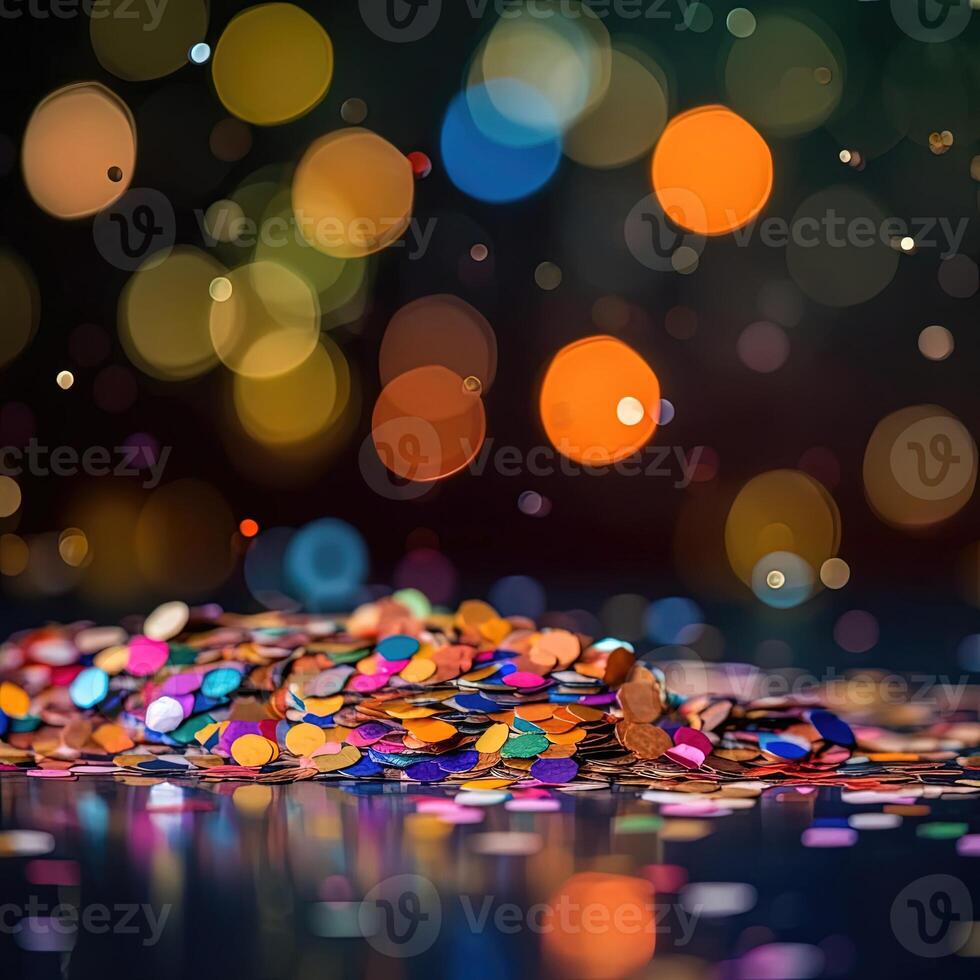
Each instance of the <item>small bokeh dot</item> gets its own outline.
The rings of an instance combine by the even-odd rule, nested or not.
[[[562,271],[556,264],[547,261],[541,263],[536,267],[534,275],[536,284],[542,289],[546,291],[551,291],[557,289],[560,285],[562,281]]]
[[[341,117],[344,122],[353,125],[359,125],[366,120],[368,113],[368,108],[367,104],[363,99],[354,97],[346,100],[341,107]]]
[[[922,355],[929,360],[938,361],[944,360],[952,354],[955,345],[952,333],[942,325],[931,325],[921,331],[918,338],[918,348]]]

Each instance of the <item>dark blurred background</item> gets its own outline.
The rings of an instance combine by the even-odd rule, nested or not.
[[[484,594],[503,576],[524,575],[541,582],[549,611],[583,610],[599,628],[646,633],[608,601],[624,594],[691,597],[713,629],[701,656],[843,669],[870,664],[957,674],[974,662],[963,638],[980,631],[976,577],[980,516],[972,500],[953,518],[915,534],[883,523],[867,503],[861,464],[871,431],[885,415],[910,405],[938,403],[974,430],[980,413],[976,289],[942,282],[940,247],[900,256],[896,275],[865,302],[834,308],[805,293],[787,271],[787,249],[766,247],[755,233],[745,248],[732,235],[708,240],[694,274],[650,271],[633,259],[622,240],[625,215],[650,192],[649,154],[623,168],[597,172],[565,159],[546,188],[515,204],[485,204],[456,190],[439,161],[439,125],[495,15],[473,18],[466,3],[447,3],[435,31],[415,44],[391,44],[365,29],[356,2],[300,4],[324,24],[334,42],[335,72],[327,97],[308,116],[280,127],[251,127],[252,149],[237,163],[216,162],[207,143],[212,126],[227,116],[211,85],[209,66],[188,65],[157,81],[125,82],[104,71],[92,51],[86,17],[1,19],[0,240],[34,271],[41,298],[40,326],[31,344],[1,372],[0,443],[116,447],[140,432],[171,449],[161,487],[189,477],[214,489],[226,505],[203,529],[192,512],[172,529],[175,548],[192,550],[208,533],[230,542],[234,563],[207,594],[186,594],[186,580],[145,582],[136,571],[134,524],[151,493],[139,478],[21,477],[22,505],[0,528],[29,544],[78,526],[88,535],[92,561],[67,577],[37,568],[3,576],[0,625],[6,632],[54,619],[115,617],[179,596],[245,610],[261,608],[242,575],[247,542],[235,528],[246,517],[268,530],[336,516],[357,528],[369,548],[371,583],[414,586],[412,552],[437,550],[454,571],[446,601]],[[413,260],[400,248],[372,257],[363,314],[330,330],[355,378],[348,430],[339,444],[297,470],[230,432],[228,372],[220,367],[190,382],[167,382],[144,375],[127,358],[116,332],[117,302],[130,274],[107,263],[94,244],[91,219],[65,222],[46,215],[27,195],[18,161],[20,141],[34,105],[57,87],[83,80],[101,81],[126,101],[137,121],[139,148],[133,187],[156,187],[175,204],[178,242],[203,247],[193,209],[209,207],[266,164],[295,164],[313,138],[342,126],[341,105],[350,97],[366,100],[369,126],[403,151],[429,154],[433,173],[416,184],[415,218],[439,218],[429,252]],[[655,445],[705,450],[702,478],[683,488],[675,457],[669,477],[546,476],[459,473],[416,500],[389,500],[367,486],[358,458],[378,393],[378,350],[388,320],[406,302],[437,291],[454,293],[479,308],[495,329],[499,355],[496,384],[486,397],[487,433],[495,448],[548,445],[537,413],[537,391],[546,364],[562,345],[594,333],[615,333],[652,365],[677,415],[654,436]],[[980,21],[943,45],[919,44],[898,27],[887,2],[754,3],[756,17],[774,11],[816,15],[838,40],[846,77],[842,101],[822,126],[786,139],[766,134],[774,157],[775,189],[762,215],[790,219],[811,193],[841,185],[861,190],[890,217],[968,219],[960,254],[978,255],[977,185],[970,172],[980,133]],[[849,583],[790,609],[770,609],[733,576],[724,559],[724,517],[739,487],[758,474],[815,460],[839,508]],[[676,9],[669,18],[605,19],[614,43],[631,42],[655,60],[667,77],[671,115],[703,103],[727,102],[724,61],[735,40],[725,26],[731,4],[709,2],[710,27],[688,30]],[[773,307],[786,311],[789,356],[778,371],[759,374],[741,360],[736,343],[748,324],[773,318]],[[835,623],[852,609],[870,612],[881,633],[870,650],[848,653],[835,640]],[[916,339],[932,323],[952,331],[956,350],[942,362],[923,357]],[[239,4],[216,0],[205,40],[213,45]],[[533,272],[545,260],[563,270],[558,290],[539,289]],[[524,514],[517,501],[529,490],[547,499],[546,516]],[[956,142],[942,155],[929,151],[930,131],[952,130]],[[490,251],[478,269],[465,269],[469,247],[479,241]],[[847,148],[864,151],[863,170],[840,162]],[[63,369],[76,378],[69,391],[54,382]]]

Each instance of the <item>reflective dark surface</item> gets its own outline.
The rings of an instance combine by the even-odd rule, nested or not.
[[[286,786],[174,782],[92,776],[73,781],[4,774],[0,779],[0,948],[8,977],[478,977],[639,977],[669,980],[727,978],[976,976],[980,953],[980,910],[977,803],[967,797],[883,796],[873,802],[843,802],[841,788],[779,788],[718,815],[676,793],[677,804],[643,800],[639,788],[572,793],[543,791],[533,799],[464,807],[451,805],[452,793],[387,785],[310,782]],[[895,823],[891,829],[849,829],[854,814],[880,814],[871,821]],[[558,808],[547,812],[521,812],[516,806]],[[846,846],[816,846],[822,837]]]

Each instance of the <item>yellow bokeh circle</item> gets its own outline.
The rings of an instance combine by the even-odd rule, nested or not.
[[[142,0],[100,0],[90,17],[90,37],[94,53],[105,69],[120,78],[133,81],[141,81],[159,78],[176,71],[188,62],[190,49],[206,36],[209,17],[209,0],[179,0],[175,2]]]
[[[229,112],[248,122],[258,125],[276,125],[301,117],[317,105],[325,95],[332,79],[334,63],[333,45],[326,31],[312,16],[293,4],[271,3],[245,9],[228,24],[215,49],[212,65],[213,80],[219,98]]]
[[[351,380],[348,366],[339,348],[324,336],[309,358],[293,370],[272,378],[253,378],[235,375],[233,390],[235,408],[241,425],[252,438],[269,446],[293,445],[313,438],[327,430],[343,410],[350,396]]]
[[[411,219],[414,196],[414,177],[409,159],[389,142],[366,129],[347,129],[322,137],[309,148],[299,164],[293,180],[292,197],[293,211],[304,239],[322,252],[340,258],[363,257],[388,247],[404,233]]]
[[[742,582],[751,587],[755,567],[764,558],[775,553],[790,553],[802,559],[813,569],[818,569],[839,551],[841,536],[841,521],[837,505],[824,486],[804,473],[794,470],[775,470],[756,476],[743,486],[731,506],[725,526],[725,547],[731,568]]]
[[[218,363],[208,327],[212,302],[208,287],[214,279],[223,275],[225,270],[217,260],[192,246],[176,247],[162,262],[151,262],[135,273],[126,285],[119,302],[119,332],[125,350],[131,361],[147,374],[167,380],[181,380],[199,375]]]
[[[226,278],[232,290],[225,300],[212,303],[210,311],[210,333],[215,352],[224,364],[237,373],[256,378],[274,377],[298,367],[313,353],[319,334],[320,307],[317,296],[306,280],[285,266],[270,261],[258,261],[229,271]]]

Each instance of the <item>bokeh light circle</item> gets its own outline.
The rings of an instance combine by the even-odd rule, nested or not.
[[[488,591],[488,601],[503,617],[522,616],[537,620],[546,610],[546,596],[544,588],[536,579],[523,575],[511,575],[498,580]]]
[[[142,507],[135,532],[137,565],[149,583],[171,595],[194,596],[206,594],[224,582],[234,567],[230,544],[236,523],[224,499],[214,487],[196,479],[183,479],[157,488]]]
[[[737,229],[752,221],[763,209],[771,193],[773,181],[773,160],[768,145],[758,132],[746,121],[724,106],[708,105],[690,110],[672,118],[664,130],[654,151],[652,163],[653,187],[668,217],[680,226],[703,235],[721,235]],[[700,209],[687,209],[679,213],[662,194],[680,190],[688,192],[700,202]]]
[[[125,103],[107,88],[95,82],[86,82],[62,87],[40,102],[30,117],[23,137],[22,164],[26,186],[35,203],[49,214],[62,219],[75,219],[93,215],[119,200],[130,186],[136,162],[136,129],[132,115]],[[119,180],[110,179],[109,172],[115,166],[123,172]]]
[[[608,336],[594,336],[570,344],[557,353],[547,369],[542,386],[539,402],[541,420],[548,438],[558,451],[569,458],[588,465],[601,465],[618,461],[638,451],[653,436],[659,415],[660,387],[656,374],[638,353],[618,339]],[[624,398],[635,399],[644,409],[643,419],[633,424],[624,424],[619,415],[619,406]]]
[[[877,644],[879,637],[879,627],[876,619],[872,614],[862,610],[851,610],[840,617],[834,627],[834,637],[839,646],[844,650],[850,653],[865,653],[871,649]]]
[[[418,482],[428,482],[446,477],[464,468],[478,453],[484,441],[486,428],[485,412],[480,394],[467,389],[462,378],[448,368],[438,365],[430,365],[406,371],[387,384],[379,395],[372,417],[372,438],[379,457],[387,468],[401,478]]]
[[[19,486],[13,478],[3,474],[0,478],[0,518],[10,517],[19,509],[22,501],[22,494]]]
[[[976,486],[978,462],[976,444],[971,434],[959,419],[946,409],[935,405],[920,405],[902,409],[882,419],[872,433],[865,451],[863,469],[865,493],[872,508],[883,521],[899,527],[916,528],[937,524],[955,515],[970,502]]]
[[[209,0],[181,0],[174,2],[155,3],[149,0],[100,0],[89,19],[92,48],[102,67],[117,77],[130,81],[143,81],[160,78],[179,70],[193,55],[193,48],[207,32],[209,17]]]
[[[15,254],[7,250],[0,250],[0,295],[3,299],[0,309],[0,367],[17,357],[30,342],[36,332],[40,317],[40,295],[35,278],[29,267]]]
[[[725,68],[725,84],[734,109],[764,131],[779,137],[795,136],[812,130],[827,120],[840,101],[844,88],[843,52],[840,43],[827,26],[810,16],[811,23],[778,12],[761,14],[750,32],[730,48]]]
[[[819,574],[822,584],[830,589],[837,590],[844,588],[850,580],[850,568],[844,560],[839,558],[830,558],[821,565]]]
[[[736,347],[740,359],[748,368],[759,373],[771,373],[778,370],[786,361],[790,352],[789,340],[784,330],[778,325],[765,321],[760,321],[746,327],[739,336]]]
[[[584,3],[574,0],[530,0],[509,11],[497,21],[474,60],[469,77],[470,91],[485,90],[498,115],[529,131],[556,126],[563,131],[600,101],[610,84],[611,55],[609,34],[601,19]]]
[[[408,158],[385,139],[366,129],[348,128],[323,136],[308,148],[296,170],[292,186],[292,206],[303,235],[310,244],[326,254],[340,258],[364,257],[388,247],[404,233],[411,219],[414,197],[414,178]]]
[[[514,201],[528,196],[541,188],[555,173],[561,157],[561,138],[556,129],[528,128],[499,115],[484,84],[457,95],[450,104],[442,125],[440,145],[444,165],[451,180],[463,192],[479,200],[494,203]],[[534,91],[523,85],[522,98],[534,101]],[[522,88],[522,82],[510,82],[512,88]],[[497,120],[497,125],[491,127],[490,120]]]
[[[274,527],[261,532],[250,544],[244,559],[243,574],[247,587],[254,598],[268,608],[283,610],[296,610],[300,603],[286,592],[285,553],[296,532],[292,528]]]
[[[354,600],[358,589],[362,586],[368,572],[368,552],[362,537],[350,524],[338,519],[325,518],[310,523],[298,531],[287,544],[283,560],[287,593],[300,596],[309,610],[316,611],[329,611],[342,608]]]
[[[944,360],[952,354],[955,346],[952,333],[941,325],[932,325],[924,328],[920,333],[918,339],[918,347],[923,356],[929,360],[938,361]]]
[[[802,202],[789,225],[793,231],[786,250],[787,267],[792,278],[806,295],[827,306],[844,307],[864,302],[879,294],[895,277],[901,254],[882,239],[882,232],[887,226],[887,216],[874,200],[860,190],[842,185],[820,190]]]
[[[789,553],[798,557],[809,569],[809,581],[814,581],[815,572],[827,559],[836,556],[841,540],[840,514],[834,500],[821,484],[804,473],[794,470],[773,470],[755,477],[744,485],[731,505],[725,524],[725,548],[731,568],[741,581],[755,590],[757,570],[760,562],[775,553]],[[763,580],[774,567],[783,572],[787,583],[804,582],[799,566],[771,566],[764,569]]]
[[[779,551],[763,556],[752,570],[751,585],[754,594],[765,604],[778,609],[792,608],[801,604],[812,596],[816,583],[814,571],[810,564],[798,555],[787,551]]]
[[[271,446],[301,443],[327,431],[346,406],[350,396],[351,384],[349,368],[339,348],[328,337],[323,337],[310,356],[295,368],[274,377],[256,378],[236,374],[233,384],[233,397],[239,420],[248,434],[257,440]]]
[[[217,363],[209,327],[212,295],[208,289],[225,271],[219,262],[202,251],[189,246],[177,246],[161,263],[153,260],[132,275],[120,297],[118,318],[120,337],[129,359],[147,374],[167,380],[181,380],[202,374]]]
[[[319,300],[307,281],[285,266],[270,261],[259,261],[231,270],[226,277],[231,286],[231,293],[225,301],[212,303],[209,320],[210,334],[215,351],[223,363],[237,373],[256,378],[273,377],[296,368],[312,354],[318,340],[320,315]]]
[[[688,644],[697,639],[704,627],[704,616],[699,606],[692,600],[682,597],[670,597],[653,601],[645,612],[644,625],[646,636],[655,643],[666,645]]]
[[[497,363],[497,343],[492,327],[481,313],[464,300],[450,294],[439,294],[420,298],[404,306],[392,317],[384,336],[379,355],[379,369],[382,384],[387,384],[408,370],[431,365],[441,365],[463,378],[476,377],[484,393],[488,392],[495,378]]]
[[[564,151],[567,156],[583,165],[596,168],[620,167],[638,159],[651,148],[667,123],[668,105],[666,79],[656,66],[648,66],[632,54],[615,49],[611,56],[611,72],[609,86],[600,100],[572,126],[565,136]]]
[[[213,80],[218,96],[229,112],[248,122],[259,125],[276,125],[301,117],[315,107],[325,95],[332,79],[334,64],[333,45],[326,31],[309,13],[290,3],[270,3],[247,8],[228,23],[217,44],[212,62]]]

